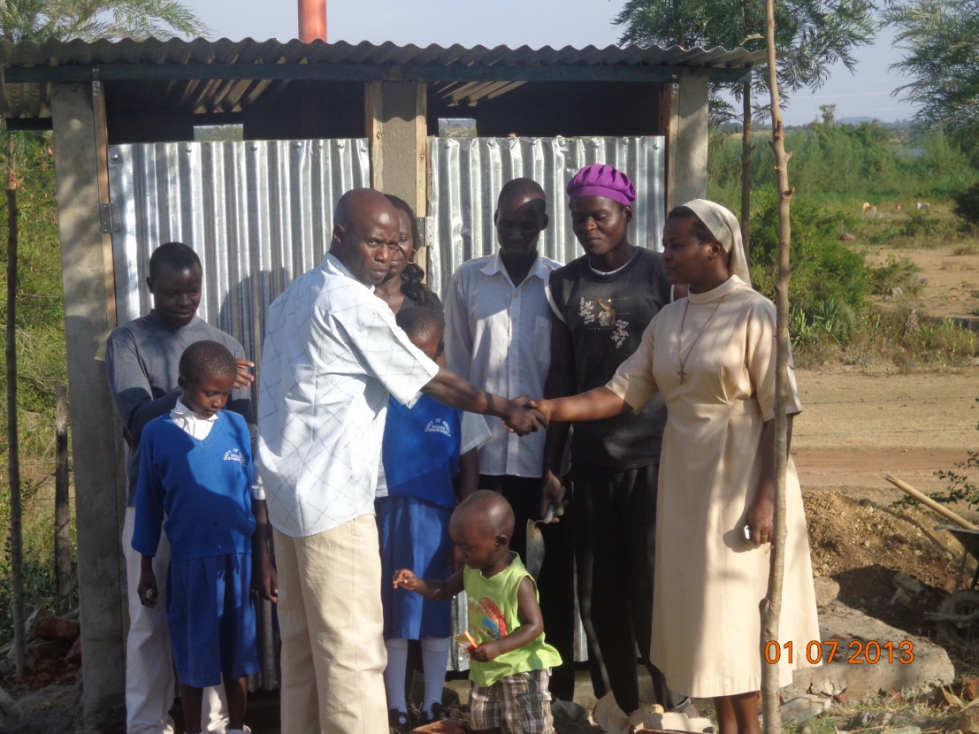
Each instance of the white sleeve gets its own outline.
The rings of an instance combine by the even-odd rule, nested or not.
[[[461,436],[460,455],[464,454],[471,450],[478,448],[488,442],[492,437],[492,431],[483,415],[466,412],[464,412],[461,421]]]

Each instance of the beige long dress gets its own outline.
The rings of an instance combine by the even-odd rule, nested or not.
[[[759,602],[766,596],[771,546],[751,544],[743,535],[748,508],[756,493],[761,469],[759,444],[763,423],[775,417],[775,310],[772,303],[734,276],[716,289],[667,306],[651,322],[636,353],[621,366],[609,386],[637,410],[658,388],[669,408],[659,475],[652,645],[652,660],[664,673],[671,690],[696,697],[715,697],[760,690],[761,678]],[[787,473],[787,523],[786,568],[780,624],[780,685],[790,684],[792,668],[808,666],[805,647],[819,636],[806,527],[799,483],[791,457]],[[792,368],[787,413],[801,411]],[[792,665],[783,645],[792,640]],[[679,353],[684,357],[682,381]]]

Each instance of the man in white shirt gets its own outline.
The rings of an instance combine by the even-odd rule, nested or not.
[[[388,396],[410,405],[423,392],[452,407],[498,417],[520,435],[540,429],[539,414],[522,407],[525,399],[508,400],[476,388],[428,359],[397,326],[391,309],[371,292],[384,279],[400,241],[398,212],[381,193],[365,188],[344,193],[335,210],[332,247],[320,266],[299,277],[270,307],[260,381],[259,464],[274,532],[279,589],[279,615],[282,644],[281,729],[287,732],[335,732],[373,734],[387,731],[388,721],[382,674],[385,666],[379,549],[373,504]]]
[[[550,311],[544,291],[550,273],[561,264],[537,253],[538,237],[548,224],[545,193],[538,183],[526,178],[517,178],[503,185],[494,217],[500,252],[463,263],[453,275],[446,298],[446,351],[448,368],[482,388],[502,394],[536,394],[543,389],[550,362]],[[545,436],[542,432],[522,440],[507,431],[501,420],[489,418],[494,437],[479,449],[480,487],[500,492],[515,510],[516,530],[510,546],[526,562],[526,520],[541,518],[541,483]],[[541,525],[546,551],[537,580],[547,642],[557,647],[565,663],[552,671],[550,689],[553,696],[566,700],[573,699],[574,594],[573,552],[566,524]]]

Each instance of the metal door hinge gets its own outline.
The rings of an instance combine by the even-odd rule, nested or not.
[[[435,228],[434,217],[418,217],[417,222],[419,230],[420,240],[419,246],[428,248],[434,246]]]
[[[100,205],[100,213],[101,229],[102,233],[107,234],[117,233],[121,231],[121,220],[118,206],[110,203]]]

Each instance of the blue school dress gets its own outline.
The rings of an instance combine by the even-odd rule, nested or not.
[[[451,601],[429,601],[417,593],[392,588],[391,580],[398,569],[408,568],[421,578],[443,579],[452,574],[450,564],[452,545],[448,532],[448,523],[455,504],[452,481],[459,468],[462,422],[462,413],[423,395],[411,410],[395,400],[389,402],[382,452],[382,461],[388,496],[378,498],[375,502],[382,558],[382,599],[384,611],[384,638],[389,639],[419,639],[423,637],[448,637],[451,631]]]

